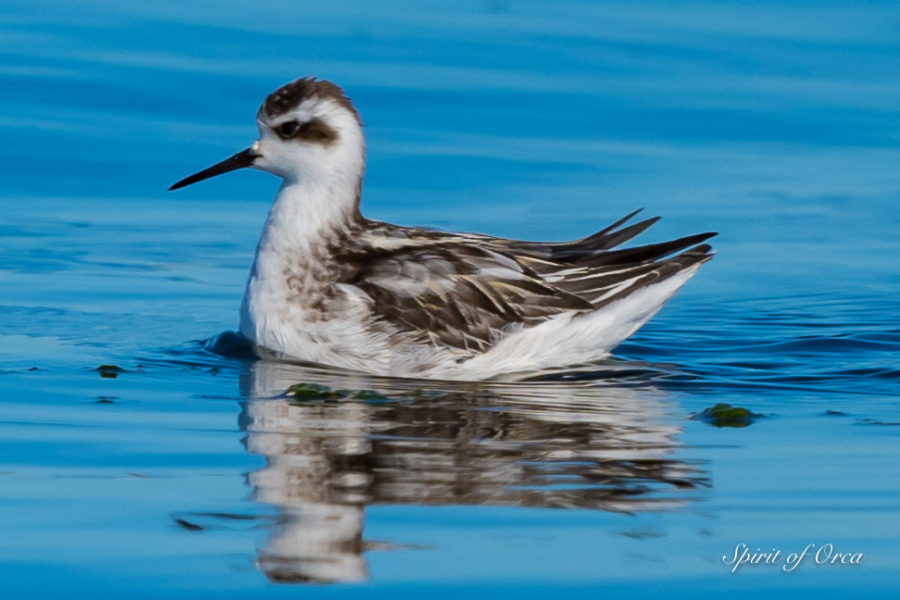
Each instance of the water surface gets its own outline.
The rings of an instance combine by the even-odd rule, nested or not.
[[[520,596],[623,594],[666,597],[771,589],[785,596],[890,595],[900,572],[900,479],[896,462],[900,365],[900,170],[900,16],[892,3],[590,3],[476,2],[415,4],[177,2],[122,6],[105,0],[31,3],[12,0],[0,6],[0,162],[3,175],[0,233],[0,576],[13,595],[73,593],[199,596],[347,595]],[[646,242],[715,229],[718,254],[649,325],[588,372],[512,385],[397,381],[243,358],[215,335],[232,329],[258,234],[277,181],[257,172],[236,173],[169,195],[168,184],[247,145],[253,138],[255,106],[275,86],[306,73],[332,78],[346,89],[367,122],[368,161],[363,210],[371,218],[530,239],[568,239],[586,235],[638,207],[665,218],[640,238]],[[789,553],[830,543],[839,552],[864,553],[862,565],[818,565],[809,557],[791,574],[775,566],[744,566],[735,573],[721,560],[739,545]],[[702,417],[716,403],[745,408],[753,415],[737,423]],[[304,398],[285,393],[298,382],[322,387]]]

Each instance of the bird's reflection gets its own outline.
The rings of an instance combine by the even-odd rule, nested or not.
[[[699,466],[674,458],[678,429],[662,394],[651,387],[601,387],[594,383],[552,382],[515,384],[441,385],[346,376],[262,360],[250,365],[240,381],[245,402],[241,420],[247,450],[264,457],[266,465],[248,474],[255,499],[276,507],[279,516],[258,556],[258,566],[271,580],[328,582],[366,579],[364,509],[371,504],[494,505],[593,509],[632,512],[675,508],[685,503],[706,480]],[[343,393],[300,399],[284,395],[286,389],[300,381],[337,390],[369,390],[362,394]]]

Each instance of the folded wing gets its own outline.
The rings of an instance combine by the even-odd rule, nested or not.
[[[373,308],[381,318],[435,343],[470,350],[485,351],[497,340],[505,328],[520,325],[529,326],[543,321],[565,311],[590,311],[593,307],[588,301],[547,282],[511,255],[468,243],[449,242],[425,247],[409,247],[381,253],[359,264],[358,270],[345,281],[366,293],[373,301]]]
[[[342,282],[355,286],[371,298],[376,317],[432,343],[479,352],[487,350],[511,328],[534,326],[564,312],[589,313],[712,258],[710,245],[701,243],[716,234],[704,233],[666,242],[623,249],[613,249],[648,228],[657,218],[623,226],[636,212],[592,235],[572,242],[548,243],[508,240],[477,235],[444,234],[428,230],[398,228],[374,223],[380,242],[344,262],[351,265]]]

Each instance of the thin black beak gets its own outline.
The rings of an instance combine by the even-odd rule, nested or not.
[[[248,148],[208,168],[180,180],[169,187],[169,191],[175,190],[209,178],[234,170],[251,166],[259,154],[251,148]]]

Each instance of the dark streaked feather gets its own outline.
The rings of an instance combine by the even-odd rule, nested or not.
[[[661,261],[650,263],[654,268],[646,270],[646,266],[642,268],[642,272],[636,275],[631,283],[622,289],[613,293],[608,293],[616,286],[629,280],[624,278],[615,284],[591,291],[582,293],[582,296],[589,300],[596,309],[628,296],[643,288],[659,283],[672,276],[699,263],[706,262],[712,258],[710,246],[704,244],[691,249],[674,257]]]
[[[375,310],[386,320],[444,345],[473,350],[484,350],[496,341],[499,331],[512,324],[536,324],[564,311],[590,311],[594,307],[583,298],[547,284],[510,256],[472,244],[455,243],[451,242],[424,247],[410,247],[343,260],[345,265],[354,265],[346,271],[342,281],[357,287],[373,299]]]
[[[300,78],[284,85],[269,94],[260,107],[260,111],[270,118],[274,118],[291,110],[309,98],[331,99],[350,112],[361,123],[359,115],[352,103],[340,87],[326,80],[318,80],[312,76]]]
[[[518,253],[539,258],[545,258],[555,261],[569,261],[593,255],[600,250],[605,250],[625,242],[638,235],[658,221],[660,217],[654,217],[629,226],[622,229],[617,229],[640,211],[638,210],[624,217],[613,224],[587,237],[570,242],[553,243],[543,242],[526,242],[510,240],[504,240],[510,248]]]
[[[620,250],[616,250],[580,258],[578,264],[586,266],[597,266],[623,264],[631,264],[656,260],[675,253],[686,248],[700,243],[716,235],[713,231],[689,236],[666,242],[641,246]]]
[[[338,258],[343,267],[342,282],[356,286],[373,300],[373,309],[380,318],[421,339],[448,346],[480,352],[488,349],[508,326],[534,326],[566,311],[590,312],[712,258],[710,245],[700,243],[716,234],[698,234],[666,242],[618,250],[609,249],[636,236],[658,220],[653,218],[622,227],[637,211],[592,235],[572,242],[548,243],[509,240],[474,234],[447,234],[430,230],[406,228],[369,221]]]

